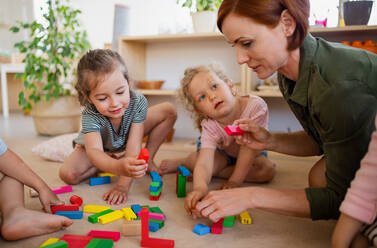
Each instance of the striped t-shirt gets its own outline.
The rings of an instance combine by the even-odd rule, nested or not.
[[[121,128],[120,128],[118,133],[116,133],[109,119],[98,112],[94,106],[86,107],[82,112],[82,128],[77,138],[73,142],[74,144],[85,145],[84,136],[86,133],[95,132],[99,132],[101,135],[103,146],[104,152],[120,152],[125,150],[128,138],[130,128],[132,123],[140,123],[145,122],[148,105],[146,98],[141,94],[131,90],[130,95],[130,101],[129,105],[122,118]]]

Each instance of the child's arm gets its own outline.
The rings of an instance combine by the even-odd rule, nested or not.
[[[362,222],[346,214],[342,213],[338,221],[332,236],[332,247],[335,248],[347,248],[351,246],[352,241],[360,231],[360,227],[362,226]]]
[[[253,164],[254,159],[255,159],[259,152],[249,148],[245,146],[241,146],[237,157],[237,161],[233,172],[226,183],[221,186],[221,189],[225,189],[239,187],[243,182],[248,174],[250,168]]]
[[[58,205],[63,203],[58,198],[52,191],[46,183],[34,172],[24,163],[22,159],[8,148],[4,154],[0,156],[0,171],[7,176],[11,177],[28,186],[34,189],[39,193],[39,197],[43,207],[46,212],[51,212],[50,205]]]
[[[90,162],[96,167],[100,170],[112,173],[117,175],[121,175],[133,177],[140,177],[142,173],[146,168],[145,162],[132,157],[127,157],[123,159],[119,160],[113,158],[106,154],[103,150],[102,139],[99,132],[91,132],[86,134],[85,135],[85,148]]]
[[[195,164],[193,175],[193,191],[188,194],[185,200],[185,208],[189,215],[192,215],[198,201],[206,195],[208,191],[208,185],[212,177],[213,171],[215,151],[214,149],[206,148],[202,148],[199,152],[199,154]],[[195,212],[194,215],[196,217],[200,216],[200,213]]]

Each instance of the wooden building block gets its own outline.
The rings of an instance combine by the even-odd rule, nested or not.
[[[123,225],[122,226],[122,235],[125,236],[136,236],[141,234],[141,220],[135,220],[133,221],[124,221]]]
[[[138,204],[135,204],[131,205],[131,208],[135,214],[136,216],[141,210],[141,206]]]
[[[99,173],[98,172],[97,177],[103,177],[108,176],[113,177],[117,176],[115,174],[104,172],[100,172],[102,173]]]
[[[209,228],[208,226],[201,224],[196,224],[193,230],[193,232],[199,235],[203,235],[211,232],[210,226]]]
[[[135,220],[137,217],[134,212],[130,207],[125,207],[127,208],[123,208],[122,211],[124,212],[124,216],[127,221]]]
[[[86,205],[83,207],[83,211],[87,213],[98,213],[103,211],[106,210],[110,209],[110,207],[109,206],[93,205]]]
[[[66,186],[59,187],[57,188],[53,188],[52,191],[56,194],[60,194],[65,193],[72,192],[72,186],[68,185]]]
[[[211,233],[216,234],[220,234],[222,233],[223,223],[224,219],[222,218],[217,222],[213,223],[211,229]]]
[[[99,217],[106,214],[113,212],[114,212],[114,210],[108,209],[106,210],[105,210],[101,212],[88,216],[88,221],[92,223],[98,223],[98,217]]]
[[[90,186],[95,186],[100,185],[107,184],[111,183],[111,177],[109,176],[105,176],[103,177],[93,177],[89,179],[89,182]]]
[[[70,203],[75,204],[79,206],[81,206],[83,202],[83,199],[80,197],[76,195],[72,195],[70,198]]]
[[[182,176],[186,177],[191,175],[191,172],[184,166],[178,166],[177,169]]]
[[[98,222],[102,224],[107,224],[105,223],[111,222],[117,220],[121,218],[123,218],[124,214],[121,210],[116,210],[116,211],[103,215],[99,217],[98,218]]]
[[[101,239],[110,239],[116,242],[117,241],[120,239],[120,232],[106,231],[93,230],[88,233],[88,236],[90,236],[94,238]]]
[[[230,136],[236,136],[244,134],[244,131],[239,128],[239,126],[233,125],[229,125],[224,128],[224,129],[226,133]]]
[[[252,220],[250,215],[249,214],[247,210],[243,212],[240,215],[240,220],[242,224],[252,224]]]
[[[59,241],[43,246],[43,248],[68,248],[68,243],[66,241],[60,240]]]
[[[71,235],[65,234],[64,236],[59,239],[67,242],[69,248],[74,248],[85,247],[92,239],[92,237],[81,235]]]
[[[226,227],[233,227],[234,225],[235,220],[236,216],[229,216],[224,218],[223,226]]]
[[[44,243],[42,243],[40,247],[47,246],[48,245],[59,241],[59,238],[51,238],[47,239]]]
[[[115,242],[111,239],[102,239],[94,238],[84,247],[87,248],[112,248],[114,243]]]
[[[153,207],[149,208],[149,211],[153,213],[157,213],[164,214],[162,210],[158,207]]]
[[[79,211],[79,206],[77,205],[53,205],[52,207],[51,205],[51,210],[52,214],[54,214],[58,211]]]
[[[82,219],[83,217],[83,211],[56,211],[55,214],[56,215],[64,216],[71,219]]]
[[[177,187],[178,185],[177,193],[177,197],[181,198],[182,197],[186,197],[186,177],[185,177],[180,174],[178,174],[178,182]]]
[[[142,159],[146,161],[146,163],[148,162],[149,158],[150,157],[149,152],[147,148],[142,148],[139,154],[138,159]]]

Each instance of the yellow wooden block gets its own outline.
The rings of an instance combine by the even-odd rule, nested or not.
[[[59,241],[59,238],[50,238],[47,240],[42,244],[41,245],[40,247],[47,246],[48,245],[56,242]]]
[[[98,173],[98,177],[102,177],[107,176],[113,177],[117,176],[111,173],[103,172],[102,173]]]
[[[252,220],[250,215],[249,214],[247,210],[243,212],[240,215],[240,219],[242,224],[252,224]]]
[[[105,224],[109,222],[114,221],[123,217],[124,215],[123,211],[119,210],[117,210],[115,211],[102,216],[98,217],[98,222],[102,224]]]
[[[83,211],[87,213],[97,213],[110,209],[110,207],[109,206],[93,205],[86,205],[83,207]]]
[[[127,221],[135,220],[137,217],[133,211],[130,207],[125,207],[127,208],[123,208],[122,211],[124,212],[124,216]]]

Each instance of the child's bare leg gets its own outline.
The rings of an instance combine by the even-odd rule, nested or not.
[[[81,146],[77,145],[72,153],[66,158],[64,162],[61,166],[59,170],[59,175],[61,179],[65,182],[69,184],[77,184],[86,179],[92,176],[99,170],[91,164],[87,156],[85,149]]]
[[[146,147],[149,151],[150,157],[148,164],[149,166],[148,171],[157,171],[157,168],[153,160],[158,149],[162,143],[163,143],[171,129],[172,129],[177,118],[176,108],[170,103],[162,103],[153,106],[149,108],[147,113],[146,120],[144,124],[144,135],[149,135]]]
[[[191,171],[193,171],[195,164],[197,158],[198,152],[192,152],[194,153],[190,153],[187,157],[174,159],[168,159],[162,160],[158,169],[159,174],[164,175],[162,174],[172,173],[177,171],[177,167],[182,165],[189,169]]]
[[[272,180],[275,174],[275,168],[274,163],[262,155],[258,155],[251,166],[245,179],[246,182],[263,183],[268,182]],[[235,167],[236,166],[226,166],[223,170],[219,171],[219,173],[215,176],[222,178],[228,179],[232,174]]]
[[[352,242],[350,246],[352,248],[366,248],[370,247],[369,245],[369,241],[367,237],[366,237],[360,233],[356,235]]]
[[[326,162],[324,158],[322,157],[321,159],[314,164],[309,173],[308,179],[309,183],[309,187],[325,187],[327,183],[325,174],[326,172]]]
[[[72,224],[72,220],[62,216],[53,215],[31,210],[24,208],[24,191],[23,184],[11,177],[5,176],[0,182],[0,206],[3,218],[3,221],[1,227],[1,232],[4,239],[11,240],[16,240],[20,239],[54,232],[66,228]],[[11,191],[12,195],[8,196]]]

